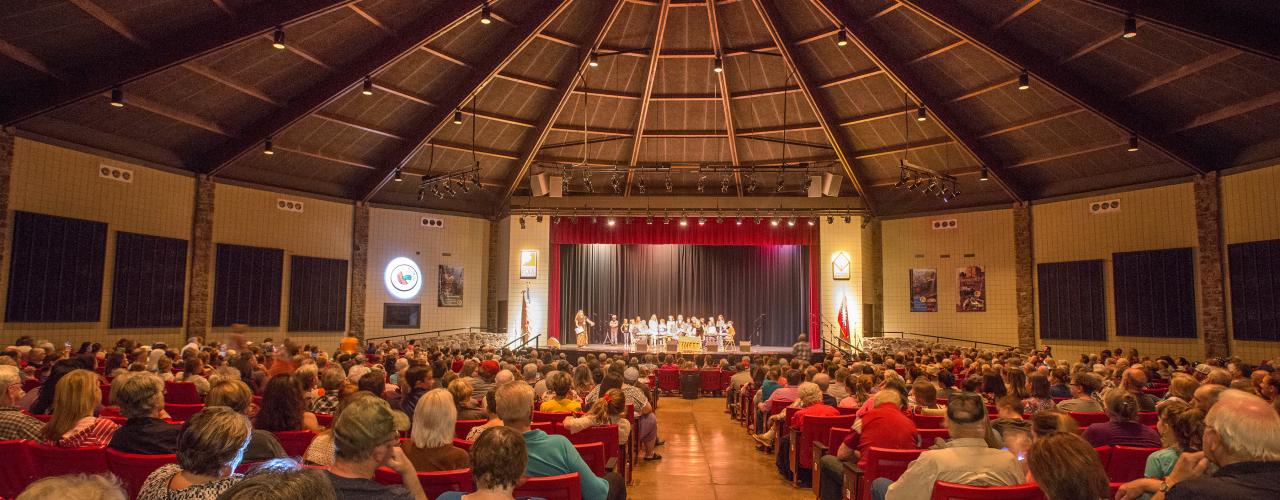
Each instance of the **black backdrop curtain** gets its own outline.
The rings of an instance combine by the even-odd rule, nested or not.
[[[646,321],[651,314],[696,316],[723,315],[734,322],[738,339],[766,346],[791,346],[798,334],[808,330],[809,296],[809,248],[802,245],[773,245],[761,246],[562,244],[560,248],[559,322],[561,332],[573,332],[572,318],[579,308],[592,315],[597,323],[590,341],[597,343],[602,341],[610,314],[618,314],[620,319],[642,316]],[[760,338],[752,338],[754,320],[764,314]]]

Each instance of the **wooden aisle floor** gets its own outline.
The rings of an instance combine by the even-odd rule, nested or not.
[[[634,473],[634,483],[628,487],[628,497],[637,500],[657,499],[666,500],[742,500],[790,498],[801,499],[813,498],[811,490],[794,488],[779,475],[774,465],[774,456],[757,451],[754,442],[740,424],[724,413],[725,403],[723,397],[704,397],[697,400],[686,400],[676,397],[663,397],[658,406],[659,435],[666,443],[657,449],[664,459],[656,462],[640,462]]]

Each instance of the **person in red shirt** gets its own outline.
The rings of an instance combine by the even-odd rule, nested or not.
[[[871,447],[895,449],[914,449],[918,446],[917,429],[913,422],[903,411],[905,406],[901,393],[893,390],[882,390],[876,394],[872,401],[874,407],[855,422],[851,432],[842,442],[836,454],[823,456],[819,463],[821,483],[820,492],[821,500],[840,500],[842,493],[842,461],[858,461],[858,466],[863,467],[864,452]]]
[[[817,384],[810,382],[804,382],[797,387],[798,399],[792,406],[801,407],[791,417],[787,424],[790,428],[798,429],[806,416],[834,416],[840,414],[837,409],[823,402],[823,392]],[[789,434],[779,433],[776,459],[776,465],[781,475],[789,481],[792,479],[789,464]],[[811,475],[801,471],[799,479],[803,487],[808,487],[807,480]]]

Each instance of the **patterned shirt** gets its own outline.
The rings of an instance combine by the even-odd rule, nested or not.
[[[147,478],[137,496],[137,500],[204,500],[215,498],[244,477],[236,475],[201,484],[191,485],[181,490],[170,490],[169,485],[173,477],[183,471],[178,464],[167,464],[152,472]]]
[[[310,411],[317,413],[331,414],[335,413],[339,402],[339,395],[335,393],[331,394],[326,393],[326,394],[315,399],[310,406]]]
[[[80,419],[74,427],[65,433],[59,440],[45,443],[62,448],[105,447],[109,444],[114,433],[120,427],[111,420],[90,416]]]
[[[22,413],[19,407],[12,406],[0,406],[0,440],[39,440],[39,433],[44,423],[28,415]]]

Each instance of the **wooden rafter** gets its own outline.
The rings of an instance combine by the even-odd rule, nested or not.
[[[1029,119],[1011,124],[1007,126],[994,130],[982,133],[978,138],[983,139],[999,135],[1010,133],[1030,127],[1076,114],[1085,111],[1083,108],[1076,106],[1070,106],[1055,110],[1040,116],[1033,117]]]
[[[628,164],[634,166],[637,162],[640,154],[645,125],[647,120],[658,65],[669,12],[670,0],[660,0],[658,8],[658,18],[652,45],[650,51],[650,57],[646,73],[646,78],[635,129]],[[629,170],[626,179],[625,196],[630,195],[635,170]]]
[[[1116,30],[1108,32],[1099,38],[1080,47],[1072,53],[1057,60],[1056,64],[1060,65],[1065,64],[1098,50],[1115,41],[1122,39],[1122,30]],[[1140,29],[1145,23],[1140,21],[1137,24]]]
[[[376,125],[361,122],[357,120],[322,111],[319,111],[311,115],[322,120],[356,129],[361,131],[400,141],[406,140],[403,135]]]
[[[36,86],[21,95],[0,101],[0,124],[8,125],[99,94],[110,89],[114,85],[123,85],[271,31],[275,26],[292,23],[318,16],[351,3],[356,0],[294,0],[287,2],[259,2],[246,7],[241,15],[231,20],[219,19],[208,24],[181,29],[167,40],[152,42],[153,49],[126,53],[112,59],[111,64],[92,64],[73,70],[66,70],[66,80],[56,84]]]
[[[228,15],[234,17],[236,13],[233,8],[232,8],[227,4],[226,0],[212,0],[212,3]]]
[[[866,24],[858,20],[844,4],[836,0],[811,0],[831,22],[844,25],[849,29],[851,41],[889,77],[897,86],[913,96],[931,112],[934,121],[952,140],[989,170],[990,176],[1016,204],[1026,200],[1025,190],[1005,174],[1003,160],[976,138],[974,133],[963,126],[969,122],[945,106],[945,99],[933,93],[920,76],[903,62],[886,56],[893,53],[888,44],[874,34]]]
[[[1028,11],[1033,7],[1040,3],[1041,0],[1028,0],[1020,6],[1011,12],[994,25],[993,29],[999,30]]]
[[[506,205],[529,171],[536,158],[542,150],[546,140],[573,94],[572,89],[576,87],[590,67],[591,54],[601,46],[609,30],[619,17],[624,5],[623,0],[613,0],[614,4],[608,10],[602,5],[598,6],[601,15],[594,19],[592,27],[594,34],[589,50],[583,51],[574,72],[560,89],[555,104],[540,118],[536,133],[520,156],[519,166],[513,170],[506,183],[506,188],[497,206],[498,211]],[[584,119],[590,119],[584,106]],[[583,144],[585,157],[585,144]]]
[[[730,158],[733,165],[740,165],[740,160],[737,145],[737,137],[732,112],[731,97],[725,73],[721,71],[716,74],[723,111],[724,123],[727,135]],[[722,52],[720,28],[714,0],[706,0],[710,33],[713,49],[717,54]],[[741,174],[735,171],[734,175],[737,195],[742,196]]]
[[[1111,141],[1074,150],[1058,152],[1040,156],[1025,158],[1009,164],[1009,168],[1018,168],[1082,155],[1100,151],[1110,150],[1122,147],[1126,144],[1126,141]]]
[[[125,101],[127,106],[134,107],[171,120],[227,137],[233,137],[237,134],[231,129],[210,119],[154,101],[139,95],[128,95]],[[106,92],[101,95],[106,98],[110,98],[110,92]]]
[[[339,98],[348,91],[360,85],[366,75],[374,75],[415,51],[422,45],[445,33],[479,11],[479,5],[453,3],[447,8],[423,16],[397,36],[390,37],[360,56],[355,57],[342,71],[328,75],[298,95],[290,98],[288,104],[245,128],[240,137],[233,139],[202,156],[204,160],[201,171],[211,175],[216,175],[239,158],[255,150],[267,138],[277,135],[291,125]]]
[[[349,8],[372,25],[378,28],[388,35],[394,35],[395,31],[386,23],[369,12],[358,4],[350,4]]]
[[[532,43],[551,21],[568,7],[569,0],[549,0],[536,3],[527,14],[528,18],[515,26],[514,31],[506,37],[496,42],[480,63],[466,80],[454,86],[445,99],[414,129],[418,132],[392,151],[380,164],[380,170],[369,177],[368,181],[356,195],[361,201],[368,202],[393,176],[395,171],[407,165],[418,152],[428,145],[434,135],[449,122],[453,112],[471,99],[509,65],[525,47]],[[478,12],[479,4],[468,10]],[[434,12],[429,17],[437,17],[440,13]]]
[[[252,85],[241,81],[224,73],[206,65],[193,61],[183,65],[184,68],[214,81],[222,84],[242,93],[274,106],[283,106],[284,102],[268,94],[263,90]]]
[[[63,75],[60,71],[54,69],[41,59],[27,51],[4,40],[0,40],[0,54],[4,56],[39,72],[59,80],[66,80],[67,77]]]
[[[1218,122],[1268,107],[1280,105],[1280,91],[1273,92],[1242,101],[1198,115],[1171,128],[1167,133],[1172,134]]]
[[[930,50],[912,58],[907,61],[907,64],[914,64],[945,53],[965,44],[965,40],[956,40],[937,48]]]
[[[1237,2],[1228,7],[1216,2],[1172,1],[1153,1],[1137,2],[1130,0],[1074,0],[1122,15],[1132,12],[1138,20],[1148,22],[1187,35],[1222,44],[1274,60],[1280,60],[1280,37],[1276,36],[1275,20],[1280,17],[1280,10],[1275,2]],[[1117,32],[1120,23],[1117,19]]]
[[[794,74],[806,100],[817,116],[828,141],[832,146],[841,166],[870,213],[876,213],[875,204],[869,195],[868,184],[854,168],[854,149],[838,126],[837,121],[833,115],[834,106],[822,95],[811,75],[808,71],[803,70],[796,59],[796,47],[789,40],[780,23],[781,15],[771,0],[752,0],[767,30],[781,53],[789,71]]]
[[[955,35],[965,39],[1015,68],[1025,68],[1041,83],[1110,122],[1119,128],[1134,134],[1151,147],[1179,163],[1194,173],[1204,173],[1217,167],[1203,153],[1192,150],[1187,144],[1174,141],[1164,135],[1161,125],[1122,101],[1113,98],[1045,58],[1031,46],[1010,40],[978,22],[952,2],[935,0],[902,0],[907,7]]]
[[[1240,50],[1232,48],[1227,48],[1208,55],[1202,58],[1164,73],[1157,75],[1137,86],[1127,94],[1126,98],[1133,97],[1180,79],[1200,72],[1212,67],[1230,60],[1242,54]]]
[[[70,2],[82,11],[94,18],[135,45],[145,48],[150,48],[150,44],[138,35],[121,21],[91,0],[70,0]]]

